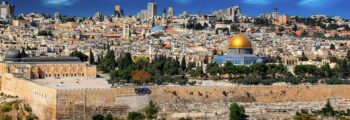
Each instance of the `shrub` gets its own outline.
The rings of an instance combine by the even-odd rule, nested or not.
[[[193,81],[189,82],[189,85],[194,86],[196,83],[196,81]]]
[[[246,115],[245,116],[245,111],[244,107],[239,105],[236,103],[232,103],[230,106],[229,110],[230,112],[229,117],[230,115],[230,120],[240,120],[245,119]]]
[[[185,117],[182,117],[178,120],[191,120],[193,119],[189,117],[183,118]]]
[[[177,92],[175,91],[174,91],[171,93],[175,96],[177,96]]]
[[[145,109],[145,111],[147,119],[155,119],[156,117],[157,112],[158,114],[158,108],[156,104],[152,101],[150,101],[149,104]]]
[[[129,112],[128,115],[127,120],[142,120],[144,117],[141,113],[137,112]]]
[[[25,106],[24,110],[27,112],[32,112],[32,108],[29,106]]]
[[[227,92],[225,91],[222,92],[224,96],[227,96]]]
[[[0,120],[12,120],[11,116],[7,114],[4,113],[0,113]]]
[[[94,115],[92,118],[92,120],[104,120],[104,116],[101,114],[96,114],[98,115]]]
[[[6,103],[1,107],[1,111],[4,112],[8,112],[12,110],[12,105],[8,103]]]

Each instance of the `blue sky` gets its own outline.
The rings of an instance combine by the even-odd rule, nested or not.
[[[289,15],[293,15],[308,16],[314,13],[330,15],[331,16],[340,16],[346,18],[350,18],[350,6],[350,0],[7,0],[7,1],[16,5],[16,14],[21,13],[31,13],[29,12],[48,13],[53,14],[54,12],[59,11],[64,15],[77,16],[92,16],[95,12],[99,11],[106,15],[111,15],[113,12],[113,6],[116,4],[120,4],[124,10],[126,15],[134,15],[142,9],[145,9],[148,2],[154,2],[158,3],[158,13],[169,6],[173,6],[175,8],[176,14],[180,13],[185,10],[191,13],[209,13],[215,10],[219,9],[226,8],[233,5],[240,5],[244,13],[249,16],[256,16],[260,13],[267,13],[272,11],[272,8],[276,7],[280,9],[280,13],[285,13]]]

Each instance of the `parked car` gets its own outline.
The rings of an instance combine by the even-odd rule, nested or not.
[[[135,89],[135,93],[138,94],[150,94],[151,92],[151,90],[147,87],[136,87]]]

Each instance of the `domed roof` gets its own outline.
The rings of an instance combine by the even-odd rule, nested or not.
[[[241,34],[237,34],[237,35],[231,38],[229,42],[228,47],[230,49],[235,49],[248,48],[252,48],[252,44],[250,40],[248,38]]]
[[[5,54],[5,58],[20,58],[20,51],[16,49],[12,48],[11,48],[7,50]]]

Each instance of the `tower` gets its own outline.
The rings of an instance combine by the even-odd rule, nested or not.
[[[55,20],[60,20],[61,19],[61,15],[60,12],[55,12],[54,17]]]
[[[123,30],[123,37],[124,39],[128,39],[131,35],[130,28],[131,28],[130,24],[129,24],[125,22],[124,21]]]
[[[169,7],[168,10],[168,17],[173,17],[174,15],[174,8],[173,7]]]
[[[147,18],[150,19],[154,19],[157,15],[157,4],[155,3],[148,3],[147,10]]]
[[[162,15],[163,19],[166,19],[167,17],[167,12],[165,8],[164,9]]]
[[[274,8],[273,17],[275,20],[278,20],[279,17],[278,12],[279,9],[278,8]]]
[[[94,17],[93,18],[95,21],[102,22],[104,18],[103,14],[100,12],[96,12]]]

